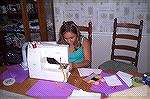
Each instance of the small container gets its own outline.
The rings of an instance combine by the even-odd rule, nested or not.
[[[145,83],[147,76],[147,74],[143,74],[142,81]]]

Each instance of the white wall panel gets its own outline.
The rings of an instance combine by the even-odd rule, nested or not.
[[[113,36],[104,34],[100,34],[96,33],[98,34],[93,34],[93,39],[94,37],[92,47],[92,68],[99,68],[97,67],[105,61],[110,59],[111,47],[112,37]]]
[[[148,36],[143,36],[141,42],[141,47],[140,51],[139,56],[138,68],[139,72],[150,72],[150,70],[148,70],[149,64],[147,64],[149,60],[148,59],[148,52],[149,54],[148,49],[148,45],[147,47],[148,43]]]

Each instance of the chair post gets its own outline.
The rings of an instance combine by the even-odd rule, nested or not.
[[[88,32],[89,35],[88,36],[89,42],[90,40],[90,45],[92,45],[92,23],[91,20],[88,24],[89,29]]]
[[[113,29],[114,27],[113,33],[112,40],[113,38],[112,43],[112,47],[111,60],[115,59],[114,58],[114,48],[116,36],[116,32],[117,24],[117,18],[114,19]]]
[[[140,20],[140,25],[139,32],[137,45],[137,49],[135,58],[136,60],[134,65],[137,67],[139,54],[140,48],[141,37],[142,39],[141,35],[142,36],[143,23],[143,20]]]

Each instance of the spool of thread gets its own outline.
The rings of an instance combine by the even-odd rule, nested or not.
[[[32,43],[32,47],[35,48],[37,47],[36,44],[37,43],[33,41]]]

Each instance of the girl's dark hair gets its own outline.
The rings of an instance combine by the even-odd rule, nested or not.
[[[68,21],[66,22],[64,21],[62,26],[60,27],[59,34],[59,39],[57,43],[60,44],[67,44],[67,43],[64,38],[64,34],[67,32],[71,32],[77,35],[77,42],[75,44],[75,49],[77,49],[81,46],[80,33],[80,32],[77,25],[72,21]]]

